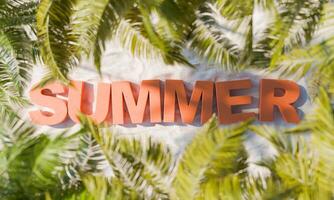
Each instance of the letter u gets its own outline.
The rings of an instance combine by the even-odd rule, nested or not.
[[[68,110],[70,118],[75,122],[79,123],[78,115],[81,113],[91,118],[95,123],[100,124],[106,120],[109,112],[110,104],[111,88],[110,84],[104,83],[98,83],[97,87],[97,91],[95,91],[96,98],[95,103],[95,111],[93,107],[94,103],[88,101],[86,83],[82,81],[72,81],[69,89],[68,104]]]

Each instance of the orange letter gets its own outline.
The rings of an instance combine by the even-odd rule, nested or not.
[[[87,88],[85,87],[86,83],[81,81],[71,81],[72,85],[69,89],[68,106],[68,110],[70,118],[75,122],[79,124],[78,114],[83,113],[83,114],[92,113],[93,102],[89,102]],[[88,115],[94,122],[98,124],[103,122],[107,117],[109,111],[110,103],[110,93],[111,91],[110,84],[104,83],[99,83],[97,87],[95,107],[95,112]]]
[[[63,85],[59,83],[52,83],[40,88],[36,87],[30,91],[30,96],[31,102],[37,105],[45,107],[53,111],[50,112],[38,110],[29,112],[30,118],[34,124],[45,125],[56,125],[64,122],[67,117],[67,104],[65,100],[60,99],[55,96],[58,94],[67,94],[67,88]]]
[[[188,102],[185,88],[182,80],[166,80],[165,90],[164,105],[164,122],[175,122],[175,100],[176,100],[175,96],[177,96],[178,103],[179,109],[181,114],[182,122],[187,123],[192,123],[195,117],[199,103],[200,99],[202,99],[201,122],[202,124],[206,122],[212,115],[213,98],[213,82],[209,81],[197,81],[193,90],[190,101]]]
[[[137,104],[134,98],[133,93],[130,82],[124,81],[112,83],[112,108],[113,124],[124,124],[124,112],[123,97],[124,95],[124,100],[127,107],[128,112],[130,116],[132,123],[142,123],[144,119],[145,110],[147,103],[149,97],[150,111],[150,119],[152,123],[157,123],[161,122],[161,110],[160,87],[160,80],[144,80],[141,84]]]
[[[296,102],[300,95],[300,91],[299,86],[295,83],[291,81],[286,80],[282,80],[262,79],[260,83],[260,105],[259,107],[260,121],[273,121],[274,115],[274,106],[278,107],[281,113],[283,118],[286,122],[293,123],[298,123],[300,120],[296,109],[292,104]],[[275,93],[275,89],[279,89],[284,90],[284,94],[278,97]]]
[[[235,123],[241,121],[247,120],[247,119],[255,117],[255,113],[237,113],[233,114],[232,110],[232,106],[240,105],[244,105],[251,104],[252,100],[252,96],[231,96],[230,92],[232,91],[230,90],[243,89],[248,89],[252,87],[252,82],[248,79],[246,80],[227,81],[221,82],[217,82],[216,85],[216,91],[217,105],[218,115],[220,123],[224,124],[228,124]]]

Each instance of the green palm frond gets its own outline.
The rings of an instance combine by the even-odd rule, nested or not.
[[[238,70],[250,67],[259,67],[259,64],[266,62],[266,58],[261,57],[261,53],[254,51],[254,34],[256,30],[254,30],[253,22],[255,7],[261,6],[265,9],[273,8],[273,2],[269,0],[267,1],[245,1],[241,2],[237,1],[228,1],[222,0],[220,1],[216,1],[212,4],[208,3],[198,13],[198,18],[194,24],[193,33],[193,38],[190,38],[190,47],[193,48],[198,55],[205,58],[209,61],[221,65],[224,69],[231,70]]]
[[[290,197],[298,199],[318,199],[321,197],[325,199],[330,199],[331,194],[331,190],[325,187],[320,181],[321,180],[318,172],[319,166],[319,160],[317,151],[315,151],[310,144],[310,139],[304,134],[300,135],[296,134],[293,135],[287,134],[285,130],[275,130],[274,128],[266,126],[252,126],[251,130],[255,133],[267,139],[268,142],[275,148],[277,152],[274,156],[266,159],[262,161],[262,165],[270,169],[271,174],[269,178],[267,178],[266,182],[268,186],[263,188],[262,194],[262,198],[267,199],[281,198],[287,194]]]
[[[76,188],[82,185],[83,177],[89,174],[100,174],[105,172],[108,168],[105,163],[106,161],[102,150],[97,142],[91,134],[87,133],[87,130],[83,128],[77,133],[78,137],[73,140],[73,147],[77,149],[69,154],[66,152],[60,153],[60,158],[62,163],[61,172],[64,172],[64,176],[59,177],[61,183],[64,190]]]
[[[334,169],[334,162],[329,158],[334,155],[334,150],[333,152],[334,144],[334,111],[333,107],[328,96],[324,90],[322,90],[317,101],[318,107],[314,115],[310,117],[309,121],[311,129],[313,133],[312,138],[313,144],[313,148],[318,154],[320,162],[317,171],[319,175],[321,183],[322,183],[323,187],[332,192],[334,176],[332,172]]]
[[[298,126],[290,132],[303,131],[307,131],[312,133],[311,137],[312,145],[312,149],[316,156],[319,161],[319,165],[317,167],[317,171],[319,180],[322,184],[324,188],[330,191],[332,190],[334,177],[332,174],[334,167],[334,162],[330,159],[334,152],[333,150],[334,146],[334,111],[332,103],[331,105],[331,100],[325,90],[322,87],[320,90],[320,95],[316,98],[317,107],[314,111],[314,113],[307,116],[305,121],[299,126]]]
[[[75,51],[78,45],[75,40],[76,38],[71,35],[72,28],[70,24],[71,22],[71,17],[74,11],[74,7],[77,1],[71,1],[65,0],[61,1],[43,0],[39,4],[36,17],[37,22],[37,32],[39,40],[40,53],[44,63],[46,65],[50,72],[45,79],[57,79],[68,83],[67,76],[69,71],[77,64],[78,60],[78,55],[75,54]]]
[[[78,156],[76,156],[75,164],[78,169],[79,169],[79,173],[94,172],[92,173],[102,170],[104,166],[103,166],[102,162],[106,160],[103,157],[103,153],[99,145],[91,134],[85,133],[80,137],[81,141],[80,146],[80,151],[78,152]]]
[[[36,6],[35,2],[28,3],[21,2],[7,1],[0,4],[0,80],[0,118],[6,118],[18,114],[15,110],[23,105],[27,105],[27,102],[23,96],[23,92],[27,84],[30,79],[31,71],[34,60],[33,47],[35,42],[31,35],[33,35],[30,28],[33,26]]]
[[[242,199],[243,193],[244,192],[242,188],[243,182],[243,181],[239,176],[230,174],[232,175],[223,176],[225,177],[223,178],[218,178],[209,181],[204,184],[201,185],[201,193],[197,195],[196,199],[201,200],[205,200],[224,199],[229,200],[238,199]]]
[[[79,48],[83,51],[77,50],[80,52],[85,52],[89,56],[93,52],[95,64],[99,72],[101,67],[101,55],[105,47],[105,42],[109,40],[114,35],[119,23],[121,18],[128,10],[134,6],[134,0],[119,1],[113,0],[101,0],[92,2],[85,1],[79,1],[79,2],[75,9],[76,11],[73,15],[71,24],[73,24],[73,29],[71,34],[75,35],[77,38],[77,42],[80,46]]]
[[[11,27],[19,27],[23,25],[32,25],[35,20],[35,13],[37,6],[37,2],[35,1],[28,1],[24,2],[14,1],[5,1],[2,3],[0,3],[0,26],[2,30],[2,28]]]
[[[144,200],[145,199],[143,195],[132,189],[127,187],[122,181],[116,180],[109,181],[108,179],[103,176],[85,176],[83,181],[86,189],[83,193],[80,194],[80,196],[84,196],[83,200],[90,199],[95,200],[116,199],[142,200]]]
[[[179,63],[187,65],[191,65],[183,55],[182,52],[182,47],[180,42],[168,36],[163,30],[159,29],[159,26],[156,27],[152,20],[151,13],[144,8],[134,8],[126,15],[124,20],[122,20],[117,31],[117,37],[125,48],[129,49],[132,54],[138,57],[142,57],[152,59],[154,60],[159,59],[163,60],[166,64],[172,64]]]
[[[216,119],[213,119],[209,122],[208,122],[202,132],[198,133],[190,144],[186,148],[179,163],[177,173],[173,185],[175,192],[176,199],[192,199],[197,198],[202,199],[206,196],[211,197],[215,195],[220,195],[219,192],[222,192],[221,196],[227,192],[232,192],[239,189],[231,187],[231,191],[227,191],[221,188],[229,182],[238,182],[238,176],[241,176],[247,166],[246,161],[247,157],[243,145],[243,134],[246,130],[248,123],[244,123],[235,127],[219,130]]]
[[[256,0],[253,2],[261,8],[263,8],[267,10],[272,9],[275,5],[275,1],[273,0]]]
[[[231,30],[237,32],[241,22],[239,19],[235,22],[229,23],[230,27],[221,27],[215,18],[213,11],[214,7],[207,5],[208,12],[203,12],[199,14],[199,19],[196,20],[194,24],[194,28],[192,32],[189,47],[192,50],[202,57],[206,58],[210,62],[219,64],[226,69],[230,70],[235,69],[240,57],[241,53],[240,47],[228,37],[225,35]]]
[[[296,151],[296,147],[294,144],[294,138],[290,136],[292,135],[286,134],[284,134],[284,130],[276,127],[266,126],[268,125],[263,125],[259,126],[255,125],[254,126],[250,126],[250,130],[259,136],[264,138],[280,152],[292,152]]]
[[[202,8],[194,25],[193,36],[190,41],[190,47],[193,48],[198,55],[205,58],[209,61],[221,65],[224,69],[231,70],[236,70],[245,68],[253,65],[253,42],[254,38],[253,22],[254,8],[257,3],[265,7],[271,7],[271,1],[264,1],[256,2],[249,0],[241,2],[237,1],[230,1],[220,0],[213,3],[214,4],[207,3],[205,8]]]
[[[21,65],[27,66],[26,65],[25,61],[19,60],[16,54],[16,48],[13,43],[17,41],[13,40],[9,37],[14,37],[7,34],[15,34],[14,31],[9,31],[6,33],[0,33],[0,66],[0,86],[1,90],[4,95],[2,95],[3,99],[6,95],[8,101],[17,105],[16,103],[21,103],[15,98],[21,96],[25,84],[25,80],[23,78],[25,74],[24,70],[29,70],[31,66],[25,67]],[[29,80],[27,76],[25,78]],[[21,38],[18,42],[22,40]],[[29,65],[29,63],[26,64]]]
[[[319,22],[321,17],[323,13],[323,8],[326,1],[312,1],[314,0],[307,1],[297,0],[295,1],[278,1],[278,5],[275,11],[274,21],[270,27],[266,30],[267,36],[261,41],[257,45],[257,51],[259,51],[258,46],[266,55],[271,57],[270,66],[275,66],[277,59],[278,61],[279,56],[286,52],[289,52],[292,48],[296,46],[300,47],[305,45],[310,42]]]
[[[119,37],[121,42],[123,46],[124,47],[130,50],[133,55],[140,57],[143,55],[150,57],[154,59],[161,58],[158,56],[160,56],[157,52],[155,47],[149,42],[149,40],[140,34],[140,27],[137,27],[136,23],[132,23],[128,20],[122,20],[118,28],[117,33],[117,37]]]
[[[97,142],[102,150],[105,162],[112,172],[111,182],[116,181],[121,181],[124,185],[124,190],[130,189],[147,198],[153,198],[167,199],[169,190],[168,185],[170,172],[173,162],[171,153],[167,148],[160,144],[149,139],[147,144],[135,139],[132,139],[117,137],[107,130],[95,126],[91,121],[86,118],[82,118],[82,122],[84,126],[85,130],[89,131]]]
[[[122,1],[104,0],[89,2],[79,0],[62,2],[45,0],[40,2],[37,14],[37,26],[38,38],[41,40],[40,45],[41,54],[43,61],[48,67],[50,72],[44,80],[47,81],[52,78],[65,80],[69,71],[74,67],[83,55],[89,56],[93,55],[96,67],[100,73],[101,65],[101,57],[105,47],[105,43],[116,35],[116,39],[120,40],[124,47],[128,48],[134,55],[151,59],[161,59],[168,64],[182,63],[181,64],[191,65],[182,53],[186,34],[190,31],[190,27],[195,18],[195,11],[204,1],[197,1],[186,5],[190,13],[176,12],[185,7],[184,2],[175,3],[168,0],[163,2],[157,1],[147,1],[137,2],[133,0]],[[176,8],[174,13],[178,16],[171,15],[170,10],[165,9],[170,6]],[[171,17],[178,20],[172,21],[169,20]],[[188,23],[182,23],[186,18]]]
[[[315,37],[311,42],[306,45],[302,46],[298,46],[292,49],[288,52],[278,57],[276,61],[276,65],[271,68],[276,70],[283,76],[291,76],[297,79],[304,77],[311,73],[313,74],[308,79],[308,84],[310,91],[313,95],[311,96],[316,96],[319,86],[329,87],[330,90],[333,90],[334,86],[332,81],[334,77],[333,58],[333,36],[332,35],[328,36],[319,36]],[[322,32],[326,31],[329,32],[333,29],[333,25],[331,22],[333,19],[333,7],[334,9],[332,2],[327,4],[323,5],[324,9],[324,14],[321,19],[321,22],[316,32]]]
[[[311,41],[312,37],[323,14],[324,5],[327,1],[326,0],[314,1],[283,1],[278,4],[282,10],[279,10],[279,19],[280,17],[279,23],[282,23],[283,30],[288,32],[281,35],[287,34],[285,38],[285,48],[290,49],[294,45],[302,45],[306,43]]]
[[[181,43],[185,46],[189,39],[191,33],[194,27],[194,24],[197,18],[197,13],[201,11],[206,5],[209,2],[205,0],[181,1],[164,0],[155,7],[153,11],[156,11],[158,18],[157,26],[160,26],[161,31],[159,32],[162,34],[169,34],[177,41]]]
[[[1,166],[0,179],[2,183],[0,195],[3,199],[12,199],[9,197],[14,196],[23,199],[35,199],[37,198],[46,191],[54,191],[54,193],[61,196],[62,186],[60,181],[65,175],[63,156],[70,157],[77,150],[76,139],[77,138],[76,134],[69,136],[67,136],[63,133],[53,139],[43,134],[38,134],[34,127],[25,122],[17,119],[15,122],[4,125],[1,126],[1,133],[0,133],[2,141]]]
[[[308,85],[312,90],[312,85],[316,84],[314,90],[318,91],[318,87],[321,86],[333,88],[333,83],[332,81],[334,77],[333,62],[333,38],[332,38],[317,44],[301,49],[296,49],[292,50],[289,54],[282,56],[278,62],[277,70],[283,76],[291,76],[297,79],[304,77],[309,73],[312,73],[312,76],[308,80]]]
[[[246,0],[243,2],[235,1],[220,0],[216,1],[216,2],[218,6],[219,6],[221,15],[229,19],[237,19],[245,17],[247,17],[253,14],[253,9],[255,2],[252,0]]]

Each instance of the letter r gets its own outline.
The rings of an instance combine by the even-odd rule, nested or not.
[[[300,95],[300,90],[298,85],[292,81],[284,80],[262,79],[260,83],[260,100],[259,111],[260,121],[274,121],[274,106],[277,106],[284,120],[289,123],[297,123],[301,120],[298,115],[297,110],[293,105],[298,99]],[[278,89],[284,90],[284,95],[278,96],[274,91]]]

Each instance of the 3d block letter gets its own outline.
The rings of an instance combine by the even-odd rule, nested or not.
[[[111,89],[110,84],[104,83],[98,83],[97,87],[97,91],[95,93],[96,98],[95,105],[95,112],[93,109],[94,102],[89,101],[89,95],[93,94],[86,88],[87,84],[82,81],[72,81],[69,88],[68,105],[68,110],[70,118],[75,122],[79,123],[78,115],[81,113],[86,115],[90,117],[94,122],[98,124],[104,122],[108,115],[110,108]]]
[[[125,104],[132,123],[142,123],[144,119],[145,110],[149,98],[150,118],[150,123],[157,123],[161,122],[161,107],[160,80],[145,80],[141,83],[137,102],[135,99],[131,85],[131,83],[127,81],[123,81],[117,82],[112,83],[112,110],[113,124],[124,124],[124,114]],[[124,101],[122,100],[124,96]]]
[[[198,81],[196,82],[189,102],[188,102],[185,88],[184,84],[182,80],[166,80],[165,86],[164,109],[164,122],[169,122],[167,123],[175,122],[175,103],[177,97],[177,100],[181,116],[182,122],[191,124],[194,120],[200,100],[202,100],[201,119],[202,124],[206,122],[210,118],[212,114],[213,100],[213,90],[214,86],[213,82],[209,81]]]
[[[40,125],[56,125],[64,122],[67,117],[67,105],[66,101],[56,97],[56,95],[63,95],[67,93],[67,88],[63,85],[59,83],[51,83],[41,88],[37,87],[31,90],[29,95],[30,99],[33,104],[41,106],[47,108],[47,109],[31,111],[29,113],[32,123]]]
[[[249,112],[251,113],[233,113],[232,110],[232,106],[243,105],[247,105],[252,103],[252,97],[250,96],[231,96],[231,91],[233,90],[244,89],[248,89],[252,87],[252,85],[251,80],[247,79],[245,80],[228,81],[220,82],[216,82],[216,91],[217,105],[218,115],[220,123],[225,124],[229,124],[238,122],[246,120],[255,117],[255,113]]]
[[[260,121],[274,121],[274,106],[277,106],[281,114],[283,119],[287,122],[292,123],[298,123],[300,120],[296,109],[293,105],[298,99],[300,95],[300,90],[298,85],[292,81],[284,80],[262,79],[260,83],[260,94],[259,117]],[[274,92],[278,90],[284,91],[283,95],[278,95]]]

